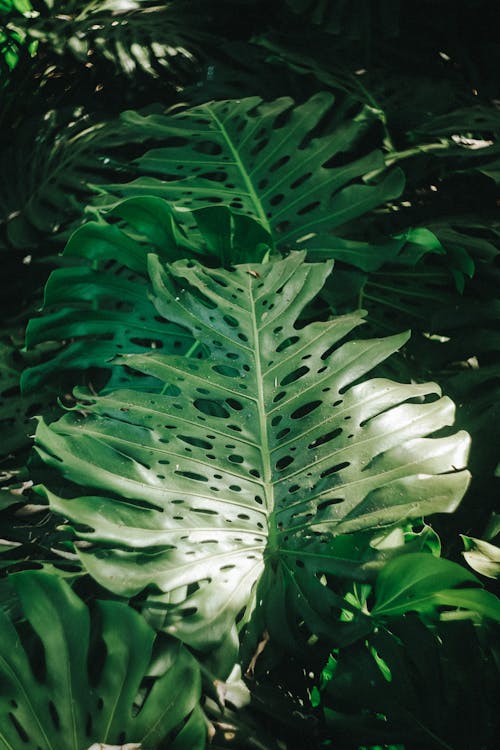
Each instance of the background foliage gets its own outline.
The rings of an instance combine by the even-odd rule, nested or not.
[[[498,499],[500,426],[499,169],[498,10],[485,0],[402,3],[397,0],[237,2],[0,0],[0,245],[3,273],[0,343],[1,469],[0,599],[4,642],[0,654],[0,747],[88,747],[94,742],[144,742],[144,748],[220,747],[301,748],[492,748],[499,727],[494,695],[498,687]],[[128,652],[124,626],[144,643],[139,662]],[[73,714],[61,686],[63,671],[79,708]],[[159,710],[182,681],[170,718]],[[190,498],[183,516],[170,504],[180,492]],[[303,503],[291,515],[278,487]],[[55,610],[61,617],[57,648],[49,627]],[[265,314],[282,327],[269,342]],[[215,546],[238,561],[216,564]],[[13,665],[10,644],[20,644],[19,663]],[[320,375],[335,397],[318,392]],[[333,423],[325,427],[323,411],[331,409]],[[470,434],[469,480],[464,472]],[[74,640],[74,631],[89,634],[86,642]]]

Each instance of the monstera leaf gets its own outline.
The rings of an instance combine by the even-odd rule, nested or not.
[[[78,0],[43,0],[37,3],[39,13],[31,14],[27,18],[19,17],[11,19],[10,27],[29,36],[57,55],[71,55],[80,63],[87,64],[92,56],[91,66],[113,66],[114,72],[131,77],[140,74],[155,77],[168,74],[171,87],[193,75],[199,66],[195,54],[200,45],[211,41],[210,35],[205,32],[206,24],[200,23],[200,15],[179,3],[162,6],[148,0],[106,0],[97,4],[93,2]]]
[[[70,587],[56,576],[33,571],[14,574],[11,578],[27,620],[16,625],[0,610],[2,637],[0,648],[0,747],[4,750],[21,747],[31,750],[57,750],[62,747],[83,750],[96,741],[120,746],[126,742],[140,742],[144,750],[155,748],[172,736],[172,743],[161,746],[171,748],[203,748],[205,737],[204,721],[198,703],[200,692],[199,670],[193,658],[178,641],[167,641],[152,662],[155,633],[136,612],[123,603],[108,601],[98,602],[92,618],[87,608]],[[146,677],[151,684],[144,692]]]
[[[109,361],[118,354],[162,349],[164,353],[184,354],[190,350],[194,342],[188,331],[160,317],[148,297],[147,254],[154,251],[166,261],[202,254],[206,262],[226,263],[259,260],[272,249],[271,238],[258,223],[245,216],[233,214],[225,207],[211,207],[193,212],[193,219],[197,224],[200,241],[197,245],[190,241],[179,225],[178,215],[166,201],[153,197],[138,197],[122,201],[113,211],[107,222],[89,222],[74,232],[64,251],[64,256],[76,265],[65,266],[52,273],[45,288],[43,314],[29,322],[26,333],[26,346],[31,350],[59,343],[59,349],[23,372],[22,387],[24,393],[39,392],[40,384],[49,380],[54,384],[63,371],[87,371],[91,368],[110,369]],[[107,388],[124,384],[125,371],[115,368]]]
[[[98,396],[80,391],[78,407],[50,426],[40,421],[36,437],[37,451],[46,463],[62,472],[72,484],[60,497],[51,488],[41,488],[53,510],[69,519],[79,538],[94,545],[79,555],[90,573],[99,583],[124,596],[149,593],[148,606],[166,609],[166,628],[200,649],[219,643],[236,620],[243,624],[257,604],[271,632],[282,644],[298,642],[301,628],[339,640],[356,638],[372,626],[369,618],[347,602],[330,581],[371,579],[391,552],[376,547],[374,536],[426,514],[454,510],[469,481],[464,467],[469,443],[467,433],[431,438],[425,437],[453,422],[454,407],[435,384],[400,384],[381,378],[365,379],[365,374],[404,344],[407,334],[359,342],[348,337],[364,316],[359,312],[297,328],[296,321],[303,307],[317,294],[331,270],[331,263],[305,264],[303,253],[293,253],[285,260],[237,266],[234,271],[210,270],[193,261],[180,261],[166,268],[155,255],[149,261],[157,313],[190,331],[208,350],[205,360],[157,354],[120,357],[118,363],[157,378],[162,387],[154,393],[121,390]],[[352,621],[339,621],[340,612],[351,610]]]
[[[122,114],[124,127],[143,134],[143,139],[163,140],[163,146],[148,151],[135,162],[142,176],[130,183],[108,185],[102,188],[116,196],[155,195],[166,198],[177,206],[189,209],[217,204],[226,206],[257,219],[279,245],[284,246],[319,232],[329,231],[401,194],[404,181],[400,170],[391,171],[377,184],[363,184],[360,180],[365,174],[385,167],[382,152],[374,151],[363,156],[352,152],[373,122],[373,117],[368,110],[363,110],[351,120],[342,120],[335,114],[333,95],[322,92],[296,108],[290,98],[281,98],[265,104],[257,97],[208,103],[189,109],[164,115],[143,115],[133,111]],[[335,126],[334,131],[317,137],[317,132],[325,128],[325,119]]]

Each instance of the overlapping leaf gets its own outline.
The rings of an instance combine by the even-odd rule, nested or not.
[[[55,576],[39,572],[24,572],[11,577],[31,633],[21,626],[22,638],[5,613],[0,612],[2,639],[0,646],[0,747],[4,750],[21,747],[31,750],[57,750],[62,747],[80,750],[96,741],[120,746],[125,742],[140,742],[144,748],[154,748],[168,739],[170,733],[181,732],[168,748],[204,748],[205,729],[199,706],[200,678],[196,663],[179,642],[164,643],[161,661],[151,669],[155,633],[135,611],[120,602],[100,601],[91,621],[88,609],[67,584]],[[143,682],[149,676],[153,678],[151,687],[145,694]],[[189,733],[189,740],[181,739]],[[33,630],[38,640],[33,641]]]
[[[431,512],[454,510],[469,481],[463,470],[469,441],[465,433],[439,438],[424,437],[453,421],[453,405],[434,384],[404,385],[381,379],[363,380],[365,373],[405,343],[406,334],[377,340],[341,342],[363,318],[358,312],[298,329],[294,324],[304,305],[317,294],[332,264],[306,264],[300,252],[285,260],[259,265],[241,265],[234,271],[209,270],[191,261],[180,261],[166,270],[155,256],[150,256],[150,271],[155,291],[155,306],[162,316],[191,330],[211,351],[206,361],[157,355],[131,355],[118,361],[158,379],[163,386],[161,394],[116,391],[103,396],[81,395],[81,406],[51,426],[39,423],[36,448],[44,460],[83,488],[80,495],[67,500],[46,489],[52,509],[72,520],[80,538],[96,543],[95,549],[81,554],[87,568],[100,583],[128,597],[150,586],[166,594],[156,597],[156,606],[167,606],[167,627],[188,641],[204,648],[221,640],[237,615],[250,614],[259,580],[258,598],[270,607],[289,600],[289,640],[293,641],[296,619],[305,620],[312,631],[331,635],[335,612],[349,605],[318,579],[324,573],[362,580],[374,574],[384,553],[334,555],[332,543],[342,535],[398,524]],[[338,623],[339,639],[344,629],[368,627],[361,615],[355,623]],[[275,624],[285,622],[279,608],[267,616]]]
[[[163,146],[148,151],[135,161],[139,171],[150,176],[142,176],[130,183],[104,186],[106,190],[117,196],[158,195],[181,207],[192,209],[216,204],[223,205],[256,218],[281,246],[285,246],[313,233],[328,231],[367,212],[402,192],[403,176],[399,170],[391,171],[378,184],[364,185],[360,179],[365,174],[384,167],[382,152],[374,151],[361,157],[353,152],[373,120],[368,109],[349,121],[338,121],[333,132],[316,137],[328,120],[335,120],[334,99],[329,93],[319,93],[302,105],[294,107],[292,99],[283,98],[267,103],[256,97],[203,104],[177,113],[144,116],[136,112],[123,113],[122,119],[127,128],[142,131],[144,139],[164,140]]]
[[[193,344],[193,338],[187,330],[160,317],[148,297],[147,254],[154,251],[166,261],[203,254],[206,260],[224,264],[261,259],[271,248],[271,239],[259,224],[245,216],[232,214],[225,206],[200,209],[192,214],[198,228],[199,243],[194,245],[179,226],[177,214],[164,200],[153,197],[138,197],[123,201],[116,207],[107,222],[89,222],[75,232],[68,243],[64,254],[69,262],[81,264],[64,266],[51,274],[45,290],[43,315],[28,322],[26,344],[29,349],[58,345],[57,350],[24,371],[21,384],[25,393],[36,391],[41,383],[52,379],[52,384],[59,383],[61,373],[71,371],[74,377],[91,368],[109,369],[111,360],[118,354],[161,349],[165,353],[184,354]],[[107,388],[123,385],[126,371],[114,369]]]
[[[432,629],[426,627],[415,617],[407,616],[393,621],[389,630],[381,628],[364,643],[357,644],[355,648],[345,650],[333,664],[333,675],[326,685],[322,701],[330,731],[342,746],[349,746],[353,734],[362,744],[400,747],[401,742],[405,746],[439,750],[446,748],[465,750],[472,746],[495,747],[498,719],[496,696],[498,689],[498,667],[495,661],[495,641],[485,642],[485,633],[467,621],[439,623]]]

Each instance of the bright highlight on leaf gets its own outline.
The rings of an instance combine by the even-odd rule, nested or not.
[[[453,511],[466,489],[469,474],[464,470],[469,442],[466,432],[434,439],[426,436],[453,422],[454,407],[435,384],[399,384],[382,378],[366,379],[367,373],[405,343],[407,334],[364,341],[352,340],[351,333],[363,320],[360,312],[301,327],[296,324],[304,306],[315,297],[331,270],[331,263],[308,264],[303,253],[294,253],[284,260],[238,266],[232,271],[210,269],[190,260],[166,266],[153,254],[149,259],[154,304],[160,316],[189,330],[208,353],[203,360],[153,353],[119,357],[116,362],[155,378],[159,384],[154,393],[120,390],[99,396],[78,391],[80,405],[50,427],[40,421],[36,437],[37,450],[45,461],[83,489],[70,499],[43,488],[53,510],[69,518],[79,538],[95,546],[79,553],[90,574],[101,584],[126,597],[148,592],[146,606],[164,610],[166,630],[204,650],[221,642],[236,620],[241,626],[256,608],[272,636],[291,648],[312,633],[344,643],[371,629],[371,620],[335,590],[334,579],[371,580],[391,552],[368,544],[379,532],[431,513]],[[339,619],[349,609],[355,617]]]

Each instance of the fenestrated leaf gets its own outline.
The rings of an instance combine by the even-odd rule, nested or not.
[[[332,117],[333,95],[323,92],[295,108],[292,99],[284,97],[265,104],[259,97],[206,103],[190,109],[165,115],[144,115],[132,111],[123,113],[122,120],[127,130],[142,133],[143,138],[164,142],[161,147],[149,150],[135,161],[142,176],[130,183],[107,185],[103,189],[117,196],[158,195],[178,206],[189,209],[217,204],[226,206],[257,219],[281,246],[286,246],[311,233],[329,231],[369,211],[401,193],[405,179],[399,169],[390,172],[377,184],[362,184],[360,177],[385,166],[381,151],[373,151],[363,156],[353,152],[361,137],[374,120],[367,109],[351,120],[338,122],[333,132],[315,138],[315,130],[324,126],[323,121]]]
[[[235,271],[212,270],[184,260],[165,268],[155,255],[149,258],[157,312],[202,340],[209,353],[204,361],[163,355],[130,355],[117,361],[160,380],[161,394],[120,390],[99,396],[80,392],[81,406],[51,426],[39,422],[36,447],[44,461],[84,488],[74,499],[59,497],[50,489],[43,490],[53,510],[70,518],[79,538],[95,543],[95,549],[79,553],[88,570],[102,585],[129,597],[152,585],[163,594],[152,596],[150,604],[167,610],[166,628],[202,649],[222,640],[237,616],[247,619],[257,600],[267,612],[268,626],[280,641],[286,628],[290,633],[289,642],[297,637],[297,622],[305,621],[311,631],[341,640],[365,633],[370,621],[326,584],[323,574],[358,580],[370,579],[389,553],[375,548],[364,558],[336,554],[334,543],[341,535],[380,530],[432,512],[453,511],[465,490],[469,477],[463,469],[468,448],[467,433],[435,438],[424,437],[453,422],[454,407],[435,384],[400,384],[384,379],[363,379],[366,374],[407,340],[407,334],[365,341],[344,340],[363,319],[360,312],[296,328],[301,309],[316,295],[331,270],[331,263],[306,264],[303,253],[293,253],[284,261],[238,266]],[[352,622],[335,622],[342,609],[356,614]]]
[[[42,382],[50,379],[54,386],[63,371],[88,370],[93,367],[109,369],[112,358],[118,354],[162,349],[164,353],[186,353],[194,343],[188,331],[159,317],[148,296],[147,254],[154,251],[164,260],[172,261],[184,257],[203,255],[208,262],[228,264],[240,261],[259,261],[272,247],[271,238],[260,224],[246,216],[233,214],[225,207],[210,207],[193,212],[193,218],[199,228],[197,245],[190,241],[178,223],[178,215],[165,200],[149,196],[125,200],[116,206],[107,222],[89,222],[74,232],[63,253],[68,262],[87,264],[64,266],[51,274],[45,288],[43,313],[40,317],[31,319],[26,330],[26,346],[31,349],[56,342],[60,347],[44,360],[26,369],[22,375],[22,389],[24,393],[35,391]],[[108,388],[124,386],[125,371],[115,369],[108,383]]]
[[[59,349],[43,361],[25,370],[22,375],[21,384],[24,393],[36,391],[41,383],[52,377],[52,385],[65,370],[88,370],[93,367],[109,369],[109,361],[120,352],[137,352],[159,347],[169,352],[184,353],[194,343],[188,332],[159,319],[147,295],[147,253],[156,250],[164,259],[173,260],[193,252],[190,244],[177,225],[172,209],[162,200],[155,198],[138,198],[126,201],[117,206],[113,216],[126,222],[122,227],[109,223],[89,222],[74,232],[65,249],[67,260],[83,264],[62,267],[52,273],[45,287],[43,315],[30,320],[26,333],[26,345],[30,350],[50,342],[59,344]],[[112,379],[108,386],[115,387],[124,383]]]
[[[140,615],[123,603],[108,601],[98,602],[94,625],[96,631],[91,639],[91,619],[87,608],[66,583],[56,576],[27,570],[11,577],[27,621],[38,637],[38,645],[31,643],[29,633],[22,640],[7,616],[0,611],[2,638],[0,646],[0,747],[4,750],[21,747],[31,750],[58,750],[62,747],[78,750],[97,742],[121,745],[124,738],[129,742],[141,742],[144,748],[154,748],[185,720],[196,729],[189,748],[203,748],[205,737],[204,724],[198,704],[200,689],[199,670],[193,658],[177,640],[164,645],[163,668],[146,695],[140,693],[144,679],[150,672],[155,634]]]

